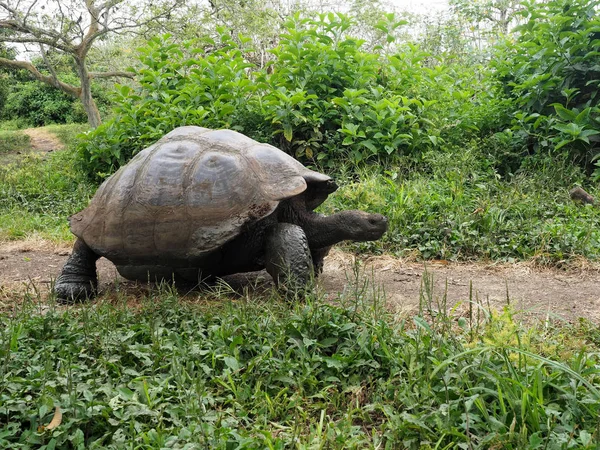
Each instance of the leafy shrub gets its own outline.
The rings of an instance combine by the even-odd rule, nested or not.
[[[42,126],[50,124],[77,123],[87,122],[87,116],[80,101],[54,87],[38,81],[29,81],[13,84],[9,90],[3,110],[0,109],[3,118],[12,120],[17,119],[25,120],[31,126]],[[94,96],[100,108],[106,108],[107,102],[107,97],[101,90],[94,89]],[[63,80],[76,82],[75,77],[63,76]]]
[[[31,126],[41,126],[52,123],[79,122],[86,120],[85,116],[78,115],[73,115],[73,98],[53,87],[40,82],[34,82],[20,83],[13,88],[7,98],[4,110],[4,117],[13,119],[19,117],[24,118],[29,122]]]
[[[198,125],[217,128],[234,128],[244,131],[238,118],[247,113],[246,103],[250,94],[255,88],[248,77],[247,69],[251,66],[244,61],[240,49],[223,28],[218,42],[207,39],[199,47],[197,42],[187,42],[182,49],[177,44],[171,43],[169,34],[149,40],[147,46],[139,49],[142,68],[136,71],[139,75],[139,86],[135,89],[128,86],[119,86],[114,99],[116,105],[113,117],[88,134],[79,147],[87,171],[94,177],[105,177],[124,164],[136,153],[176,127],[186,125]],[[215,49],[205,55],[205,47]]]
[[[391,160],[400,155],[417,153],[425,143],[434,128],[428,129],[429,122],[423,117],[427,102],[408,93],[412,90],[412,82],[402,83],[399,76],[403,71],[402,58],[384,56],[363,50],[364,41],[347,37],[344,33],[353,22],[341,14],[327,14],[315,19],[294,17],[286,23],[286,33],[282,35],[279,47],[272,51],[276,58],[272,66],[272,75],[266,78],[269,88],[261,103],[263,117],[273,125],[272,135],[280,137],[274,144],[301,159],[318,161],[322,165],[339,165],[341,159],[356,164],[370,159]],[[380,27],[389,33],[406,22],[381,22]]]
[[[366,161],[392,161],[404,155],[416,158],[424,148],[438,144],[438,128],[426,115],[431,102],[421,96],[409,77],[402,77],[406,56],[385,56],[363,50],[363,41],[347,37],[344,33],[352,22],[342,14],[330,14],[307,20],[296,16],[288,21],[280,45],[272,51],[276,59],[264,70],[259,70],[244,59],[246,40],[237,45],[226,30],[221,29],[219,41],[188,42],[181,46],[171,43],[168,36],[153,38],[140,52],[139,88],[120,87],[116,99],[117,107],[113,118],[88,135],[80,147],[86,169],[94,177],[102,178],[129,160],[131,156],[177,126],[196,125],[236,129],[260,141],[272,143],[302,160],[335,167],[344,159],[356,164]],[[438,72],[422,76],[430,86],[435,86]],[[390,20],[381,24],[382,29],[392,29],[404,23]],[[413,47],[406,52],[418,52]]]
[[[493,62],[497,77],[506,94],[513,99],[516,109],[511,129],[505,132],[510,140],[514,138],[518,144],[526,146],[532,152],[566,151],[585,168],[591,169],[591,163],[597,158],[600,148],[600,112],[597,93],[600,85],[600,23],[597,16],[598,0],[552,0],[547,2],[534,2],[526,3],[521,13],[527,22],[517,28],[517,34],[510,37],[500,49]]]

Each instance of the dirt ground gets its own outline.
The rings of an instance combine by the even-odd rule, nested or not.
[[[30,144],[33,152],[41,152],[45,153],[63,149],[63,145],[59,139],[53,134],[42,128],[28,128],[21,131],[30,137]]]
[[[327,257],[324,271],[319,283],[329,297],[334,298],[338,293],[354,289],[368,283],[369,290],[375,288],[384,293],[389,306],[399,312],[415,312],[418,308],[424,279],[433,276],[433,299],[440,303],[445,297],[448,310],[458,304],[464,309],[470,297],[485,306],[494,306],[500,308],[507,303],[507,297],[513,306],[529,316],[554,319],[575,320],[580,316],[596,322],[600,322],[600,273],[598,269],[587,266],[563,271],[555,269],[540,269],[524,263],[499,265],[479,263],[409,262],[387,256],[373,257],[357,261],[354,255],[336,249]],[[68,247],[41,240],[26,240],[0,243],[0,302],[5,304],[19,292],[37,290],[45,297],[71,251]],[[98,261],[98,268],[101,292],[110,292],[116,289],[137,292],[142,286],[119,277],[113,264],[103,258]],[[271,285],[270,277],[265,271],[225,280],[238,289],[247,284],[267,287]]]

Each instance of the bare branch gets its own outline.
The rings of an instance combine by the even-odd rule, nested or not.
[[[51,30],[45,30],[32,26],[17,22],[16,20],[0,20],[0,29],[4,28],[10,30],[30,36],[12,36],[0,35],[0,41],[5,42],[28,43],[41,43],[61,50],[67,52],[73,52],[73,47],[59,43],[61,35]]]
[[[47,56],[47,54],[42,44],[40,44],[40,50],[43,60],[48,68],[52,77],[55,81],[55,83],[59,83],[59,80],[56,71],[55,72],[54,67],[51,63]]]
[[[117,4],[123,3],[124,0],[109,0],[95,8],[98,9],[96,10],[100,13],[113,7],[119,5]]]
[[[23,19],[23,22],[25,22],[29,16],[31,12],[31,11],[36,4],[37,2],[37,0],[36,0],[32,2],[32,3],[29,7]]]
[[[156,0],[11,0],[0,0],[0,30],[6,30],[10,33],[0,33],[0,42],[23,44],[26,50],[28,44],[34,44],[41,49],[41,55],[48,66],[50,75],[42,73],[29,62],[0,59],[0,66],[17,68],[29,71],[36,79],[60,89],[81,100],[88,116],[89,123],[94,127],[102,122],[91,92],[91,79],[96,78],[121,77],[134,78],[132,73],[122,71],[88,72],[87,57],[96,40],[111,33],[118,34],[133,33],[140,28],[164,18],[168,19],[173,11],[184,5],[185,0],[159,0],[161,5],[156,7]],[[76,87],[60,81],[47,53],[51,48],[74,59],[81,86]],[[50,12],[44,12],[48,4]]]
[[[19,69],[24,69],[28,71],[38,80],[55,87],[63,91],[76,98],[79,98],[81,92],[80,88],[70,85],[52,77],[44,75],[35,68],[31,63],[24,61],[17,61],[0,58],[0,66],[1,66]]]
[[[59,43],[55,40],[50,38],[32,37],[14,37],[0,35],[0,42],[19,43],[28,44],[41,44],[49,46],[62,51],[66,53],[71,53],[73,50],[73,48]],[[0,21],[0,28],[2,28],[2,24]]]

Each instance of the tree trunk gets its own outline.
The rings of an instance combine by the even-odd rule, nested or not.
[[[92,128],[96,128],[101,124],[101,120],[98,108],[92,96],[91,89],[91,81],[90,76],[85,65],[85,59],[75,58],[77,65],[77,69],[81,84],[81,88],[79,98],[81,101],[88,118],[88,123]]]
[[[102,123],[98,108],[91,94],[89,85],[86,92],[83,88],[82,90],[80,100],[81,100],[85,111],[88,117],[88,123],[92,128],[96,128]]]

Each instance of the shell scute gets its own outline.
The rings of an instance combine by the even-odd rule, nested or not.
[[[177,128],[137,155],[102,184],[87,208],[70,218],[71,230],[97,253],[110,259],[117,264],[133,264],[167,260],[174,266],[180,263],[181,267],[205,256],[218,247],[237,236],[246,224],[262,219],[274,211],[281,200],[300,194],[307,189],[307,183],[327,181],[329,177],[307,169],[292,157],[270,145],[261,144],[232,130],[211,130],[199,127],[187,126]]]

